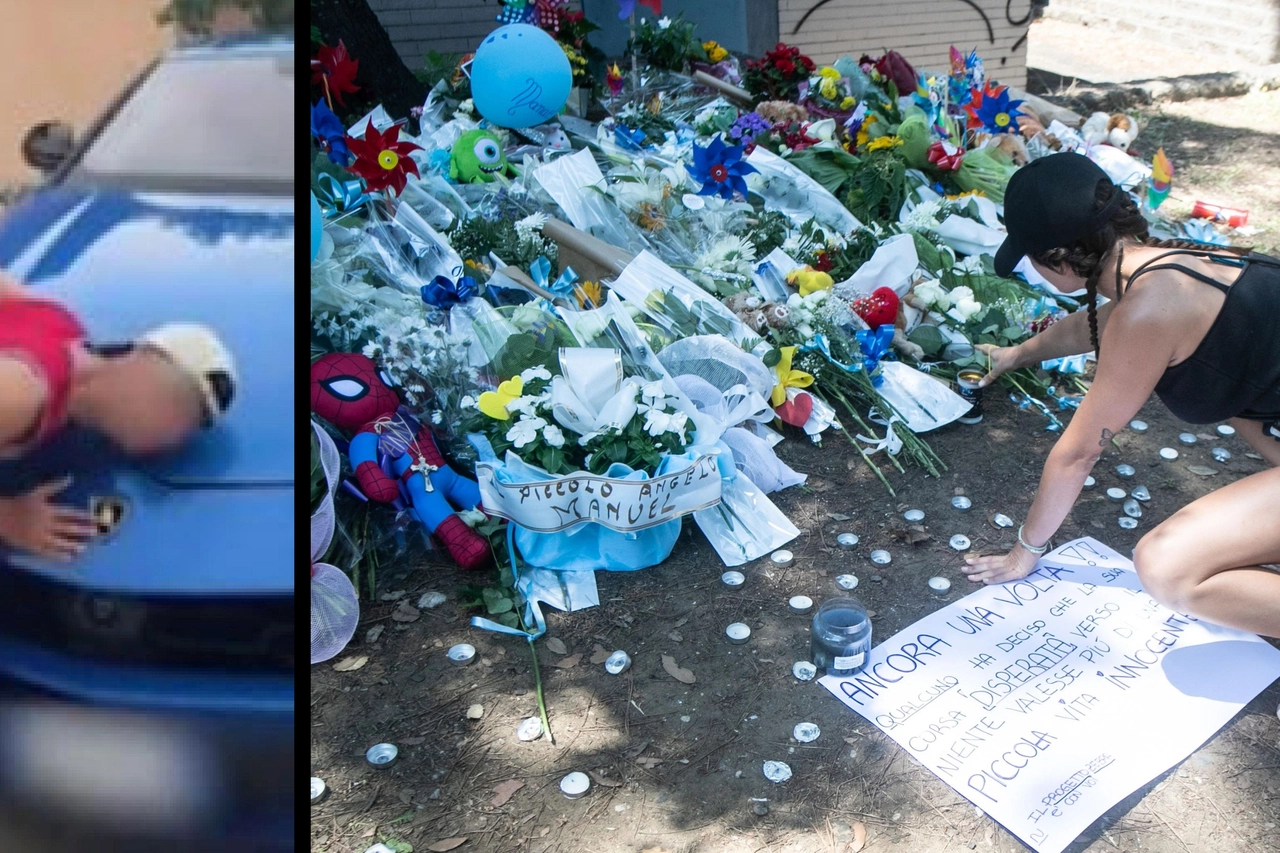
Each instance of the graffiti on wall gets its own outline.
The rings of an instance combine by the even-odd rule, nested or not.
[[[1006,0],[1004,11],[1006,21],[1011,27],[1018,28],[1027,26],[1033,20],[1037,8],[1047,4],[1047,0]],[[995,30],[987,13],[975,0],[958,0],[973,10],[981,19],[986,28],[989,44],[996,45]],[[798,21],[792,31],[793,36],[799,34],[804,25],[813,14],[828,4],[832,0],[817,0]],[[1009,54],[1013,54],[1024,47],[1027,37],[1025,30],[1009,49]],[[1014,18],[1014,6],[1016,2],[1019,7],[1025,6],[1026,13],[1020,18]],[[1001,56],[1000,64],[1006,64],[1008,56]]]

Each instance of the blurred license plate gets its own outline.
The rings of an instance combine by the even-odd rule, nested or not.
[[[0,708],[0,769],[10,792],[32,806],[58,815],[130,831],[153,832],[185,832],[199,827],[218,815],[224,800],[221,774],[213,746],[193,729],[174,721],[141,715],[42,703],[26,703]]]

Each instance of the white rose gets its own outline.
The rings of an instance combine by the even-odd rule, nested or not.
[[[981,312],[983,308],[982,304],[971,298],[958,300],[955,305],[954,310],[961,318],[961,322],[968,322],[972,317]]]
[[[522,382],[528,383],[534,380],[545,380],[549,381],[552,375],[546,367],[539,365],[524,370],[520,375]]]

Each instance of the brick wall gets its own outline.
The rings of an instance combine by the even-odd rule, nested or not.
[[[818,63],[829,63],[848,53],[856,59],[864,52],[876,57],[885,49],[896,49],[920,70],[945,71],[949,66],[949,48],[952,44],[966,53],[975,47],[984,61],[988,76],[1003,83],[1021,87],[1026,83],[1025,38],[1032,7],[1030,0],[972,0],[981,12],[962,0],[831,0],[814,11],[795,32],[803,17],[818,5],[818,0],[778,0],[780,40],[799,47]]]
[[[1250,63],[1265,64],[1280,61],[1280,4],[1273,0],[1125,0],[1051,0],[1044,16],[1074,23],[1111,27],[1190,51],[1208,51],[1236,56]]]
[[[499,24],[496,19],[501,9],[501,3],[496,0],[367,0],[387,32],[401,57],[412,71],[421,70],[426,53],[431,50],[460,54],[474,51],[484,37]]]

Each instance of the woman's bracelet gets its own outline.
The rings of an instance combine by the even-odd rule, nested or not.
[[[1048,541],[1044,545],[1038,546],[1033,546],[1027,543],[1023,535],[1023,526],[1020,526],[1017,532],[1017,539],[1019,544],[1027,551],[1037,556],[1042,555],[1048,551],[1049,547]]]

